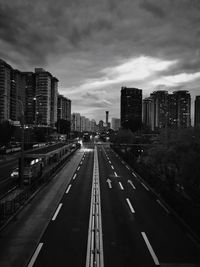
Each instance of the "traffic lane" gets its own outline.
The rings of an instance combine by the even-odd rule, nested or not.
[[[50,223],[39,243],[43,245],[36,262],[34,266],[65,266],[69,264],[69,266],[85,266],[86,256],[87,240],[89,216],[90,200],[93,165],[93,151],[85,153],[87,154],[83,157],[67,188],[63,197],[60,202],[61,205],[57,208],[52,219],[55,219]]]
[[[106,181],[108,177],[115,177],[113,171],[110,167],[110,165],[101,148],[98,149],[99,161],[100,179],[101,195],[102,217],[103,234],[104,254],[104,260],[105,266],[115,266],[120,267],[127,266],[148,266],[150,267],[155,265],[146,247],[142,237],[135,224],[135,214],[133,214],[122,191],[118,190],[118,186],[114,185],[114,187],[110,188]]]
[[[159,200],[151,193],[146,185],[140,183],[138,179],[136,179],[132,172],[131,168],[119,158],[111,152],[109,155],[113,162],[119,175],[119,179],[125,191],[134,205],[137,212],[138,216],[137,222],[141,229],[141,231],[147,232],[153,246],[157,252],[159,256],[160,262],[173,262],[200,263],[200,252],[198,247],[188,236],[187,232],[176,223],[170,214],[170,211],[165,207],[163,203]]]

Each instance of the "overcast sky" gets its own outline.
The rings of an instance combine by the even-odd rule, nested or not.
[[[105,110],[110,110],[110,117],[120,117],[120,92],[121,86],[128,86],[143,89],[143,97],[149,96],[152,91],[163,89],[170,91],[184,89],[189,90],[193,98],[200,93],[200,0],[194,0],[55,0],[0,0],[0,57],[19,70],[32,70],[36,67],[43,67],[59,79],[59,92],[72,100],[72,112],[79,112],[83,115],[97,120],[105,119]]]

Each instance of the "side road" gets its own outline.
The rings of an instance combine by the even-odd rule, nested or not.
[[[53,215],[57,206],[69,183],[84,153],[84,149],[80,149],[75,152],[73,157],[66,164],[60,172],[32,199],[22,211],[22,212],[18,214],[16,219],[7,226],[1,234],[0,239],[0,267],[26,267],[41,237]]]

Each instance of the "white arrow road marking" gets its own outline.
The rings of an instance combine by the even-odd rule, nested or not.
[[[156,255],[147,237],[145,233],[145,232],[140,233],[142,234],[144,240],[151,255],[155,264],[156,265],[160,265],[160,264]]]
[[[108,184],[109,188],[112,188],[111,181],[112,180],[108,179],[106,181]]]
[[[131,180],[126,181],[131,185],[133,189],[137,189],[136,188]]]

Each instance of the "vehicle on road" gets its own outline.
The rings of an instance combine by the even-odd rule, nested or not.
[[[19,168],[15,168],[11,173],[10,177],[15,179],[19,178]]]
[[[31,184],[34,180],[38,178],[42,175],[43,163],[42,158],[36,158],[34,159],[28,158],[25,160],[24,173],[24,184]]]

